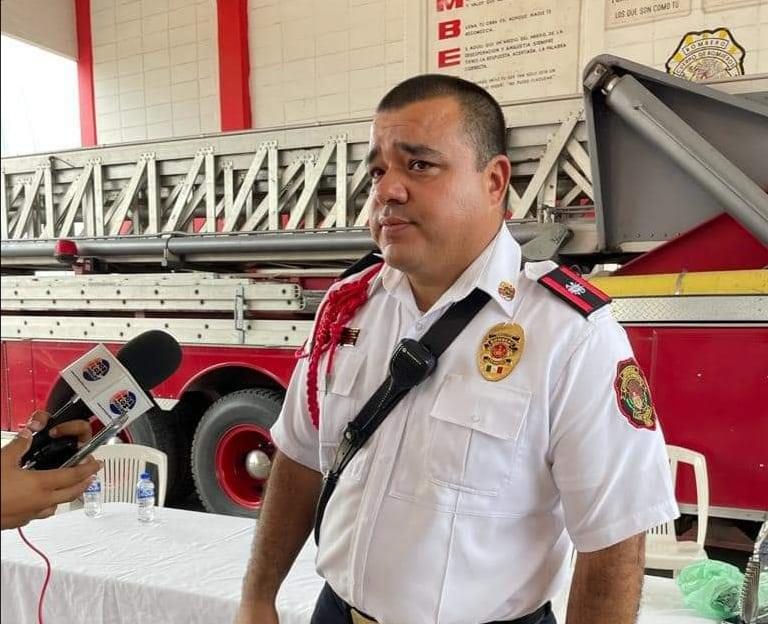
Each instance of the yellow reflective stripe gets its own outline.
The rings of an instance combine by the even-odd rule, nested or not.
[[[611,297],[665,296],[682,295],[755,295],[768,294],[768,270],[738,270],[734,271],[706,272],[628,276],[598,276],[588,280]]]

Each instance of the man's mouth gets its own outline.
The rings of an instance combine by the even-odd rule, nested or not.
[[[403,229],[412,224],[410,221],[401,218],[393,217],[387,217],[379,219],[379,225],[383,232],[395,232]]]

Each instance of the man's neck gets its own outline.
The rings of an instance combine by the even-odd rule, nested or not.
[[[440,298],[484,252],[498,234],[498,226],[484,244],[472,254],[469,260],[464,259],[457,262],[443,264],[438,271],[428,273],[416,272],[405,272],[409,282],[417,307],[423,313],[427,313]]]
[[[447,280],[444,273],[439,279],[433,277],[423,276],[407,275],[416,304],[418,308],[422,313],[426,313],[455,282],[466,267]]]
[[[438,275],[406,274],[416,305],[422,313],[427,312],[450,287],[454,285],[461,275],[471,263],[471,262],[465,266],[458,269],[448,270],[444,270]]]

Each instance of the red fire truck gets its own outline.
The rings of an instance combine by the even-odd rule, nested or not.
[[[57,372],[99,341],[114,349],[147,328],[165,329],[183,344],[182,367],[154,391],[160,408],[133,423],[123,438],[162,449],[169,455],[169,502],[181,500],[195,488],[207,510],[246,515],[259,509],[274,449],[268,433],[322,294],[344,267],[373,248],[366,230],[368,180],[364,162],[368,123],[364,122],[226,134],[4,159],[2,178],[2,429],[14,432],[36,407],[55,410],[69,395]],[[585,70],[585,99],[567,98],[505,106],[514,170],[507,223],[528,261],[555,258],[581,270],[614,297],[613,312],[625,326],[649,381],[668,442],[702,452],[708,461],[710,516],[764,522],[768,513],[768,267],[768,111],[758,78],[704,88],[613,57],[599,57]],[[692,477],[683,473],[677,493],[685,511],[695,512],[697,497]]]

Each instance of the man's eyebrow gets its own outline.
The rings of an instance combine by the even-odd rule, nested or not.
[[[425,157],[435,159],[439,159],[443,157],[442,153],[423,144],[415,144],[399,141],[395,143],[395,147],[408,154],[415,157]],[[366,154],[365,161],[368,166],[378,158],[381,152],[379,146],[375,146]]]
[[[412,144],[398,141],[394,146],[412,156],[419,157],[442,158],[442,153],[423,144]]]
[[[377,159],[380,153],[380,149],[378,146],[374,146],[367,154],[365,158],[366,165],[370,165],[373,161]]]

